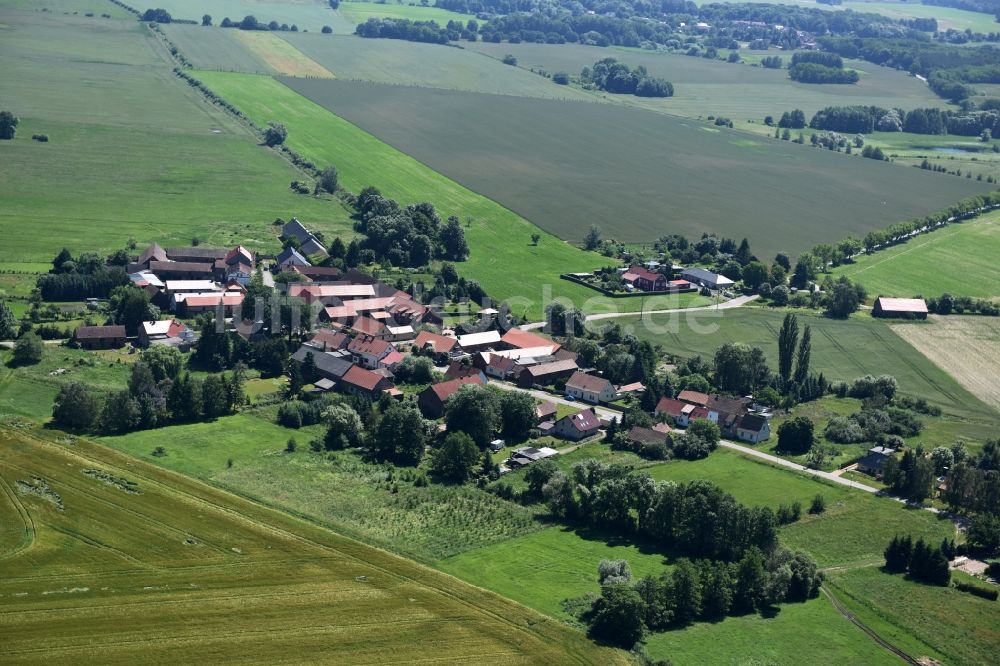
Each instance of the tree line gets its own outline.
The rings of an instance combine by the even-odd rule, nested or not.
[[[386,260],[395,266],[423,267],[433,259],[443,259],[451,261],[463,261],[469,256],[469,249],[464,230],[458,218],[452,215],[443,223],[433,205],[429,203],[412,204],[404,208],[395,201],[383,196],[377,188],[367,187],[357,196],[355,206],[359,218],[355,229],[367,237],[361,247],[372,250],[378,260]]]
[[[605,58],[596,62],[592,68],[584,68],[581,74],[581,80],[592,85],[600,90],[617,94],[630,94],[640,97],[671,97],[674,93],[674,88],[671,82],[664,79],[649,76],[645,66],[640,66],[633,68],[612,58]]]
[[[837,54],[815,51],[793,53],[791,65],[789,69],[789,77],[793,80],[805,83],[828,84],[849,84],[856,83],[860,78],[855,70],[844,70],[842,60]]]

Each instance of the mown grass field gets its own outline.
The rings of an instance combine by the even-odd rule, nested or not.
[[[272,220],[295,216],[329,234],[353,235],[347,213],[339,203],[291,193],[288,182],[304,177],[275,154],[255,144],[254,136],[223,113],[201,101],[185,83],[173,75],[144,26],[135,22],[0,10],[0,22],[7,24],[0,47],[5,66],[0,74],[5,106],[21,118],[16,140],[0,145],[0,234],[0,261],[7,265],[47,262],[64,246],[73,251],[112,251],[133,238],[141,244],[155,240],[164,245],[187,245],[196,236],[203,244],[232,245],[239,243],[261,249],[278,248]],[[31,141],[32,133],[49,134],[49,143]]]
[[[196,68],[238,72],[272,74],[277,73],[274,69],[250,50],[239,36],[240,31],[236,30],[181,24],[168,24],[161,27],[169,38]]]
[[[811,369],[816,372],[823,372],[828,380],[850,380],[866,374],[890,374],[898,379],[901,392],[917,397],[923,397],[956,415],[986,421],[997,418],[995,413],[893,332],[885,321],[874,319],[864,312],[855,313],[849,320],[835,320],[797,310],[800,331],[807,323],[812,329]],[[647,316],[648,326],[641,319],[624,318],[618,321],[629,325],[636,336],[662,346],[664,351],[684,356],[700,355],[709,360],[719,346],[728,342],[741,342],[762,348],[773,367],[777,361],[777,337],[785,312],[763,308],[742,308],[713,312]]]
[[[925,586],[881,571],[879,567],[830,572],[828,585],[841,601],[864,622],[885,638],[913,655],[927,655],[939,659],[944,663],[965,666],[993,663],[1000,645],[1000,606],[997,602],[982,599],[956,589]],[[962,574],[952,574],[958,579]]]
[[[0,657],[7,664],[96,660],[108,664],[148,661],[242,663],[315,662],[361,663],[424,659],[431,650],[437,659],[455,663],[488,658],[503,663],[617,663],[621,655],[590,644],[582,635],[497,596],[284,514],[82,441],[66,447],[4,430],[0,450],[0,511],[6,527],[0,534],[5,574],[0,584],[0,614],[5,628]],[[82,473],[94,469],[137,484],[138,494]],[[26,492],[35,477],[45,481],[43,493]]]
[[[912,238],[907,242],[872,254],[859,256],[855,262],[832,269],[835,275],[844,275],[866,286],[871,299],[881,295],[901,297],[915,296],[936,297],[944,293],[987,299],[1000,298],[1000,268],[995,259],[1000,250],[1000,212],[991,212],[971,220]]]
[[[957,316],[937,316],[931,315],[932,326],[896,325],[892,327],[893,331],[928,357],[934,364],[954,377],[959,383],[988,404],[1000,410],[1000,386],[996,380],[1000,375],[1000,321],[993,317]]]
[[[462,46],[500,60],[506,53],[516,56],[520,68],[551,73],[563,71],[576,78],[583,69],[606,57],[613,57],[632,66],[645,66],[651,75],[665,78],[675,85],[675,97],[663,99],[643,99],[632,96],[599,93],[594,95],[618,103],[693,118],[704,118],[710,115],[729,117],[735,121],[748,120],[761,124],[766,115],[780,116],[782,112],[800,107],[809,117],[822,107],[850,104],[873,104],[889,108],[943,107],[947,104],[935,95],[919,80],[902,72],[858,61],[849,61],[846,66],[859,70],[861,78],[857,85],[829,86],[798,83],[788,78],[787,70],[776,70],[681,55],[614,47],[606,48],[578,45],[519,44],[476,42]],[[777,52],[787,68],[791,53]],[[740,54],[750,60],[759,53],[743,50]]]
[[[696,237],[705,232],[750,238],[753,250],[763,257],[778,251],[799,252],[821,241],[833,241],[940,209],[967,195],[989,191],[985,184],[768,139],[617,105],[567,102],[350,82],[282,78],[289,87],[433,169],[502,204],[561,238],[580,242],[592,223],[603,228],[605,235],[625,241],[646,242],[671,232]]]
[[[199,78],[258,122],[281,121],[289,128],[288,145],[320,164],[333,163],[340,170],[342,186],[355,193],[369,185],[376,185],[385,194],[404,203],[431,201],[443,215],[457,215],[465,222],[471,218],[471,225],[464,229],[471,248],[470,259],[457,265],[460,273],[481,283],[490,295],[499,300],[511,300],[513,312],[537,320],[543,316],[546,294],[569,299],[580,308],[593,309],[609,299],[595,299],[595,291],[558,279],[560,272],[594,270],[610,261],[593,253],[586,253],[544,232],[538,246],[532,244],[531,235],[540,229],[519,215],[447,178],[268,77],[211,72],[197,72]],[[619,299],[614,305],[626,311],[642,308],[641,299]]]
[[[304,54],[288,42],[280,38],[277,34],[269,32],[247,31],[236,31],[236,37],[250,51],[276,72],[284,75],[301,77],[334,78],[332,74],[321,65]]]

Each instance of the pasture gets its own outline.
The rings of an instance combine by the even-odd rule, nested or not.
[[[932,325],[928,326],[900,324],[891,326],[893,331],[922,353],[943,371],[947,372],[965,388],[988,404],[1000,410],[1000,384],[997,380],[1000,375],[1000,321],[993,317],[965,316],[931,316]]]
[[[577,663],[616,663],[622,654],[595,647],[580,634],[492,594],[281,513],[80,440],[69,447],[4,430],[0,450],[0,511],[6,527],[0,534],[5,574],[0,584],[0,614],[5,628],[0,657],[6,663],[90,661],[112,664],[151,661],[200,661],[208,657],[219,663],[337,662],[348,663],[423,659],[431,645],[437,658],[458,663],[484,658],[504,663],[547,663],[568,658]],[[105,481],[86,474],[86,469],[103,472]]]
[[[404,203],[431,201],[443,215],[455,215],[468,224],[465,230],[471,249],[470,259],[456,266],[462,275],[479,281],[491,296],[499,300],[513,299],[513,313],[535,320],[542,319],[546,298],[564,297],[583,308],[598,308],[594,290],[558,279],[561,272],[594,270],[610,261],[593,253],[585,253],[553,236],[542,232],[538,246],[531,243],[531,234],[540,231],[537,227],[510,210],[440,174],[268,77],[199,71],[196,76],[259,123],[275,120],[284,123],[289,130],[288,144],[308,158],[320,164],[335,164],[340,172],[342,185],[354,193],[369,185],[375,185],[385,194]],[[621,299],[616,306],[633,311],[642,307],[642,299]]]
[[[944,293],[969,297],[991,299],[1000,298],[1000,267],[995,260],[1000,247],[1000,212],[992,212],[976,218],[952,225],[912,238],[906,242],[872,254],[857,257],[854,262],[832,269],[835,275],[844,275],[864,285],[872,299],[880,295],[903,297],[915,296],[936,297]]]
[[[334,78],[332,74],[321,65],[301,52],[288,42],[280,38],[277,34],[269,32],[247,31],[236,31],[237,39],[245,45],[252,53],[258,57],[277,73],[290,76],[325,78]]]
[[[971,666],[993,662],[1000,646],[1000,606],[997,602],[979,598],[956,589],[923,585],[883,572],[878,566],[851,570],[830,572],[827,584],[847,608],[885,638],[913,655],[926,655],[957,666]],[[958,579],[962,574],[952,574]]]
[[[754,251],[764,257],[781,250],[794,254],[821,241],[832,242],[940,209],[963,197],[988,191],[986,184],[802,146],[616,105],[568,102],[351,82],[282,78],[287,86],[438,172],[500,203],[559,237],[579,242],[593,223],[602,228],[605,236],[628,242],[650,241],[669,232],[695,237],[706,231],[737,238],[749,237]]]
[[[832,381],[847,381],[866,374],[890,374],[897,378],[902,393],[927,399],[951,414],[974,421],[991,422],[997,414],[901,338],[883,321],[861,312],[846,320],[834,320],[805,311],[797,311],[800,330],[807,324],[812,328],[811,368]],[[777,359],[777,335],[786,311],[753,307],[736,309],[665,315],[648,315],[643,319],[624,318],[619,321],[638,337],[661,346],[664,351],[686,357],[699,355],[709,360],[723,343],[744,343],[762,348],[773,367]]]
[[[47,263],[64,246],[75,252],[95,250],[107,252],[124,246],[130,240],[187,246],[196,237],[205,245],[245,245],[259,249],[278,247],[272,220],[295,216],[329,234],[352,236],[350,217],[339,202],[292,194],[288,182],[305,177],[276,154],[258,146],[248,130],[205,102],[171,72],[144,25],[133,22],[0,10],[0,21],[11,26],[0,42],[0,54],[6,62],[0,77],[5,106],[21,118],[16,140],[0,145],[0,234],[0,261],[6,265]],[[49,143],[31,141],[32,133],[48,133]]]
[[[338,12],[332,10],[326,0],[161,0],[155,5],[165,9],[175,18],[201,21],[202,16],[207,13],[213,17],[213,25],[219,25],[226,16],[234,22],[238,22],[248,15],[252,15],[259,21],[266,24],[274,20],[280,24],[297,25],[300,30],[319,32],[324,25],[329,25],[339,32],[353,32],[354,26],[340,16]]]
[[[947,104],[930,91],[924,83],[906,73],[858,61],[848,61],[845,65],[859,71],[861,78],[858,84],[847,86],[829,86],[798,83],[788,78],[787,70],[771,70],[749,64],[735,64],[682,55],[615,47],[603,48],[573,44],[553,45],[526,43],[517,44],[477,42],[463,44],[463,48],[499,59],[508,54],[515,55],[521,68],[552,73],[563,71],[576,78],[584,67],[592,67],[597,60],[611,56],[632,66],[645,66],[651,75],[665,78],[675,85],[675,97],[654,99],[594,92],[594,97],[627,105],[690,118],[703,118],[712,115],[761,123],[766,115],[780,116],[782,112],[800,107],[808,117],[825,106],[852,104],[873,104],[889,108],[942,107]],[[782,57],[785,67],[790,63],[791,53],[775,52]],[[750,61],[758,52],[740,51]]]

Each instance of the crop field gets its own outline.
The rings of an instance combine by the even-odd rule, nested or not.
[[[943,663],[964,666],[992,663],[1000,647],[1000,605],[955,589],[922,585],[905,579],[901,576],[888,574],[875,567],[830,572],[828,583],[841,601],[864,622],[886,638],[911,654],[933,656]]]
[[[474,51],[399,40],[368,39],[354,36],[335,36],[297,33],[282,33],[283,38],[335,74],[338,79],[363,81],[421,87],[461,90],[517,96],[585,100],[596,99],[593,95],[577,88],[557,85],[550,80],[517,67],[513,67]],[[223,67],[209,67],[213,69],[227,69]]]
[[[817,8],[828,11],[852,10],[856,12],[880,14],[887,17],[897,19],[932,17],[937,19],[939,31],[951,29],[962,31],[968,29],[983,33],[997,32],[1000,26],[990,14],[963,10],[903,0],[899,2],[887,1],[847,0],[839,5],[827,5],[819,6],[811,0],[748,0],[752,2],[765,2],[773,4],[790,4]]]
[[[430,201],[445,215],[457,215],[464,221],[472,220],[465,232],[471,248],[471,258],[457,267],[462,274],[481,283],[490,295],[499,300],[513,299],[513,312],[537,320],[543,316],[545,294],[565,298],[586,309],[596,309],[598,301],[607,305],[608,299],[595,299],[595,291],[558,279],[561,272],[593,270],[606,264],[607,260],[595,254],[584,252],[544,232],[537,247],[531,243],[531,234],[541,230],[515,213],[447,178],[268,77],[199,71],[197,76],[213,89],[257,121],[281,120],[289,129],[288,144],[308,158],[320,164],[329,163],[338,166],[343,187],[355,192],[374,184],[385,194],[404,203]],[[642,307],[642,299],[621,299],[614,304],[624,310],[635,311]]]
[[[332,74],[321,65],[301,52],[292,45],[275,34],[268,32],[246,31],[241,30],[236,32],[237,39],[276,72],[284,75],[301,77],[334,78]]]
[[[1000,212],[992,212],[977,218],[943,228],[911,239],[907,242],[872,254],[858,257],[855,262],[833,269],[834,274],[845,275],[865,285],[872,300],[879,295],[903,297],[919,295],[930,297],[948,293],[958,296],[992,299],[1000,298],[1000,269],[995,258],[1000,251]]]
[[[241,30],[214,28],[183,24],[168,24],[161,27],[195,68],[251,73],[275,74],[276,70],[250,50],[245,42],[239,37]]]
[[[278,247],[271,221],[295,216],[329,234],[353,236],[347,211],[337,202],[293,194],[287,184],[304,176],[272,152],[257,146],[247,130],[198,98],[184,82],[174,77],[143,26],[135,22],[0,10],[0,21],[13,27],[0,40],[0,54],[6,62],[0,77],[5,103],[21,120],[16,140],[0,145],[0,234],[0,263],[47,263],[60,249],[112,251],[134,238],[138,243],[189,244],[195,236],[204,244],[232,245],[239,243],[261,249]],[[49,143],[31,141],[32,133],[48,133]]]
[[[212,661],[232,663],[279,663],[313,661],[360,663],[419,660],[432,648],[439,659],[456,662],[489,658],[500,663],[548,663],[569,658],[579,663],[612,663],[621,657],[590,644],[582,635],[509,602],[422,567],[239,498],[81,441],[68,447],[5,431],[0,448],[1,514],[7,527],[1,534],[5,575],[0,584],[0,611],[6,636],[0,647],[0,658],[6,663],[89,661],[132,664],[136,661]]]
[[[901,392],[925,398],[956,414],[983,420],[995,419],[995,413],[893,332],[887,324],[864,313],[856,314],[849,320],[835,320],[798,311],[799,326],[809,325],[812,329],[811,367],[814,371],[823,372],[828,380],[848,380],[867,374],[891,374],[899,380]],[[777,333],[786,312],[760,308],[742,308],[722,311],[654,316],[648,316],[649,325],[644,325],[641,320],[621,319],[623,325],[630,324],[636,336],[662,346],[664,351],[684,356],[700,355],[710,359],[717,348],[726,342],[739,342],[761,347],[773,366],[777,358]]]
[[[592,223],[603,228],[605,235],[628,242],[650,241],[668,232],[696,236],[704,232],[750,238],[755,252],[766,257],[779,250],[795,253],[822,241],[833,241],[942,208],[967,195],[988,191],[986,184],[781,142],[616,105],[567,102],[350,82],[283,78],[287,86],[422,163],[509,208],[563,239],[580,241]],[[724,183],[728,196],[717,196]]]
[[[165,8],[174,18],[200,21],[203,15],[207,13],[213,17],[213,25],[219,25],[226,16],[236,23],[248,15],[254,15],[260,22],[267,23],[273,21],[290,25],[297,25],[300,30],[319,32],[324,25],[329,25],[341,32],[353,32],[354,26],[345,21],[337,12],[332,10],[326,0],[160,0],[155,6]]]
[[[931,315],[932,325],[926,326],[900,324],[892,326],[893,331],[926,356],[936,365],[984,402],[1000,410],[1000,322],[997,318],[972,316],[939,316]]]
[[[366,22],[368,18],[392,18],[407,19],[415,21],[435,21],[444,26],[448,21],[453,20],[459,21],[464,24],[475,17],[469,14],[463,14],[436,7],[413,5],[400,2],[363,2],[352,0],[345,0],[339,6],[338,11],[344,19],[355,25]]]
[[[942,107],[947,105],[917,79],[902,72],[858,61],[848,61],[845,65],[859,71],[861,78],[858,84],[847,86],[829,86],[798,83],[789,79],[786,70],[773,70],[681,55],[612,47],[606,48],[578,45],[519,44],[476,42],[462,46],[498,59],[509,53],[518,58],[518,67],[551,72],[565,71],[575,78],[585,68],[606,57],[613,57],[632,66],[645,66],[651,75],[665,78],[675,85],[675,97],[663,99],[644,99],[627,95],[593,94],[610,101],[691,118],[702,118],[712,115],[761,123],[766,115],[780,116],[782,112],[800,107],[808,117],[825,106],[850,104],[873,104],[889,108]],[[787,67],[791,53],[778,52]],[[742,51],[748,57],[758,53]]]

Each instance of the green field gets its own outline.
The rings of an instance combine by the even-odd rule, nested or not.
[[[819,5],[812,0],[748,0],[752,2],[766,2],[770,4],[785,4],[800,5],[829,11],[850,10],[861,13],[874,13],[895,19],[903,19],[929,17],[937,18],[938,29],[942,31],[950,29],[961,31],[968,29],[985,34],[998,31],[1000,26],[990,14],[963,10],[902,0],[901,2],[887,1],[847,0],[839,5]]]
[[[0,21],[13,27],[0,39],[0,56],[6,62],[0,77],[5,103],[21,120],[16,140],[0,145],[0,234],[0,263],[47,262],[64,246],[75,252],[121,248],[131,237],[141,244],[155,240],[166,246],[188,244],[196,236],[205,244],[232,245],[240,243],[261,249],[278,247],[271,221],[295,216],[325,232],[352,235],[348,214],[339,203],[293,194],[287,184],[304,176],[273,153],[255,145],[255,137],[221,111],[204,103],[184,82],[174,76],[145,27],[137,23],[37,13],[23,13],[0,9]],[[49,143],[38,143],[29,138],[35,132],[49,134]]]
[[[300,30],[319,32],[324,25],[329,25],[339,32],[353,32],[354,26],[329,7],[327,0],[160,0],[155,6],[165,8],[175,18],[201,21],[202,16],[206,13],[212,16],[214,25],[219,25],[226,16],[236,23],[248,15],[254,15],[260,22],[267,23],[273,20],[281,24],[297,25]],[[141,6],[139,10],[144,10],[146,6]]]
[[[592,223],[602,227],[606,235],[625,241],[647,242],[669,232],[694,237],[706,231],[737,238],[748,236],[756,253],[767,257],[778,251],[796,253],[824,240],[830,242],[943,208],[967,195],[989,191],[986,184],[824,151],[616,105],[554,101],[328,80],[281,78],[286,85],[431,168],[504,205],[561,238],[579,242]]]
[[[181,52],[196,68],[238,72],[272,74],[276,73],[274,69],[251,51],[239,38],[237,30],[206,27],[182,24],[169,24],[162,27],[169,38]]]
[[[435,21],[443,26],[451,20],[459,21],[464,24],[475,17],[467,14],[462,14],[436,7],[415,5],[398,0],[394,2],[363,2],[352,0],[346,0],[339,5],[338,11],[344,19],[355,25],[365,22],[369,18],[390,18],[407,19],[415,21]]]
[[[927,586],[905,580],[902,576],[884,573],[878,567],[829,573],[829,584],[840,600],[863,621],[885,638],[913,655],[927,655],[940,659],[943,663],[964,666],[993,663],[1000,648],[1000,605],[994,601],[985,600],[955,589]],[[952,574],[957,578],[970,579],[959,574]],[[983,581],[974,581],[981,586]]]
[[[771,70],[746,64],[738,65],[682,55],[613,47],[607,48],[568,44],[554,45],[527,43],[518,44],[477,42],[462,46],[499,59],[508,53],[518,57],[518,67],[553,72],[564,71],[575,77],[602,58],[613,57],[632,66],[644,65],[651,75],[665,78],[675,85],[675,96],[667,99],[643,99],[626,95],[594,94],[619,103],[694,118],[702,118],[712,115],[761,123],[766,115],[780,116],[782,112],[800,107],[808,117],[825,106],[850,104],[873,104],[887,108],[944,107],[946,103],[930,91],[925,84],[903,72],[858,61],[848,61],[847,66],[860,71],[861,79],[857,85],[829,86],[798,83],[789,79],[786,70]],[[791,53],[777,52],[788,66]],[[759,52],[741,51],[741,55],[751,59]]]
[[[880,295],[903,297],[918,295],[929,297],[949,293],[953,295],[992,299],[1000,297],[1000,270],[996,258],[1000,252],[1000,212],[992,212],[985,215],[913,238],[907,242],[870,255],[863,255],[853,263],[832,270],[837,275],[845,275],[865,285],[872,299]]]
[[[828,380],[848,380],[867,374],[889,374],[896,377],[903,393],[924,398],[957,415],[985,421],[995,420],[996,414],[894,333],[884,321],[874,319],[864,312],[853,315],[848,321],[834,320],[799,310],[798,314],[800,330],[806,323],[812,327],[811,369],[823,372]],[[665,352],[686,356],[700,355],[710,359],[719,346],[728,342],[741,342],[761,347],[773,366],[777,358],[777,333],[786,312],[760,308],[742,308],[712,312],[648,316],[649,326],[636,319],[620,319],[623,325],[630,324],[636,336],[662,346]]]
[[[0,646],[0,660],[7,664],[89,662],[123,664],[143,660],[155,662],[277,663],[282,662],[366,663],[423,660],[431,649],[438,660],[455,663],[486,659],[504,663],[551,663],[555,660],[602,664],[622,661],[620,654],[595,647],[580,634],[517,605],[451,578],[294,518],[80,440],[68,447],[6,431],[0,435],[0,547],[4,564],[0,601],[5,637]],[[114,476],[108,484],[84,473],[94,469]],[[124,480],[135,482],[138,493],[124,491]],[[42,492],[25,492],[32,484]]]
[[[499,300],[512,299],[513,312],[537,320],[543,316],[545,293],[563,297],[589,310],[598,307],[586,303],[597,294],[593,290],[560,280],[560,272],[591,270],[605,265],[608,260],[594,254],[585,253],[544,232],[538,246],[532,245],[530,236],[539,229],[517,214],[445,177],[267,77],[198,71],[197,77],[257,121],[281,120],[289,129],[289,145],[319,164],[332,163],[340,169],[342,185],[355,193],[369,185],[376,185],[385,194],[405,203],[430,201],[444,214],[473,219],[466,232],[472,251],[470,259],[457,267],[462,274],[481,283],[491,296]],[[641,299],[621,299],[614,304],[623,309],[636,310],[642,307]]]

